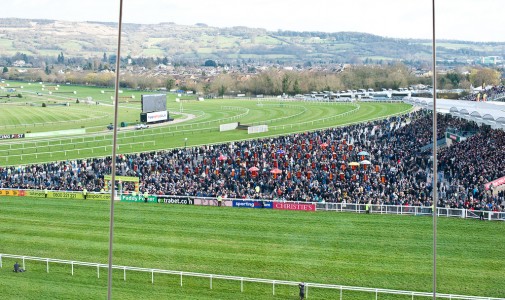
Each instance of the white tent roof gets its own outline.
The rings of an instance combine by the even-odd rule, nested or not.
[[[497,127],[505,128],[505,103],[501,102],[480,102],[457,100],[437,99],[437,112],[449,113],[455,116],[460,117],[480,123],[491,125],[496,128]],[[412,98],[405,101],[406,102],[415,105],[425,107],[429,109],[433,109],[433,99],[429,98]]]

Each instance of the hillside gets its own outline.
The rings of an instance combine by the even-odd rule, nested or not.
[[[250,59],[258,61],[291,61],[304,62],[308,61],[357,62],[361,61],[400,60],[414,61],[419,60],[429,61],[431,53],[431,41],[427,40],[399,39],[387,38],[364,33],[348,32],[327,33],[321,32],[269,31],[263,29],[242,27],[220,28],[199,24],[190,26],[171,23],[149,24],[123,24],[123,55],[139,56],[166,57],[175,61],[186,61],[212,59],[223,61],[233,61],[237,59]],[[19,52],[34,56],[56,56],[62,51],[66,57],[101,57],[104,52],[111,54],[116,50],[117,26],[113,23],[56,21],[52,20],[20,19],[5,18],[0,20],[0,55],[9,56]],[[489,55],[505,56],[505,43],[484,43],[457,41],[439,41],[438,54],[439,59],[463,61]]]

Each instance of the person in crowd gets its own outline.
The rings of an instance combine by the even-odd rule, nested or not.
[[[146,189],[143,195],[145,204],[146,203],[148,202],[148,198],[149,194],[147,190]]]
[[[494,86],[484,89],[484,90],[473,93],[461,98],[460,100],[475,101],[486,101],[494,99],[500,97],[505,97],[505,87],[504,85],[500,85],[498,86]]]

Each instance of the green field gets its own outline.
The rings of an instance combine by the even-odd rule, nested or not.
[[[115,211],[114,264],[141,267],[273,279],[430,292],[432,284],[432,219],[428,217],[322,212],[298,212],[267,210],[118,202]],[[5,197],[0,197],[1,209],[0,217],[2,242],[0,252],[4,253],[94,262],[107,263],[109,202]],[[505,245],[505,223],[483,222],[475,220],[438,218],[438,292],[457,294],[502,297],[505,293],[505,286],[500,283],[505,267],[501,245]],[[244,283],[244,292],[240,294],[240,282],[215,280],[211,291],[208,279],[185,277],[183,287],[179,287],[179,276],[157,274],[152,285],[150,273],[127,272],[127,280],[123,282],[123,272],[119,270],[114,275],[113,295],[121,299],[296,299],[297,287],[276,286],[276,295],[272,297],[272,286],[267,284]],[[104,298],[106,294],[106,269],[102,270],[98,280],[95,267],[75,267],[75,276],[70,275],[70,266],[50,264],[50,273],[46,273],[46,264],[42,262],[27,262],[28,272],[19,275],[12,272],[13,259],[3,259],[3,267],[0,271],[2,299],[46,299],[91,299]],[[310,288],[310,299],[338,299],[339,291]],[[373,299],[373,294],[346,291],[343,299]],[[409,297],[380,295],[380,299],[412,299]]]
[[[270,279],[429,292],[432,287],[432,218],[426,217],[320,212],[316,213],[135,203],[116,203],[114,251],[114,264],[130,266]],[[285,102],[280,100],[248,99],[195,101],[196,96],[179,97],[189,101],[175,102],[176,94],[169,94],[167,103],[171,116],[180,122],[138,131],[122,127],[118,134],[119,153],[126,153],[183,147],[185,138],[188,146],[258,138],[346,125],[408,112],[412,106],[398,103],[353,103]],[[112,88],[61,85],[57,91],[78,93],[50,93],[41,84],[9,82],[11,86],[23,85],[22,98],[1,98],[0,134],[44,132],[71,129],[86,129],[86,135],[2,140],[0,144],[0,166],[34,163],[110,155],[112,133],[104,128],[113,121]],[[109,202],[0,197],[0,253],[24,255],[101,263],[107,263]],[[439,218],[438,229],[438,292],[444,293],[501,297],[505,295],[504,285],[500,283],[505,265],[501,248],[505,244],[504,223],[459,219]],[[273,297],[271,284],[244,283],[244,292],[240,294],[240,282],[215,280],[210,290],[208,279],[185,277],[181,288],[178,276],[157,274],[153,285],[149,273],[127,272],[127,281],[123,281],[123,271],[114,271],[114,297],[121,299],[297,299],[297,287],[277,286]],[[49,274],[43,262],[27,262],[28,273],[16,274],[11,271],[14,260],[3,258],[0,273],[2,299],[89,299],[106,298],[107,273],[103,268],[99,279],[93,267],[75,267],[75,275],[70,275],[70,266],[51,264]],[[140,110],[140,95],[146,92],[123,90],[122,97],[131,97],[120,101],[119,122],[137,123]],[[251,125],[268,124],[268,133],[249,135],[244,131],[219,132],[219,125],[234,122]],[[339,291],[310,288],[310,299],[339,299]],[[369,293],[344,291],[344,299],[374,299],[374,295]],[[396,296],[380,294],[379,299],[413,299],[409,296]],[[77,97],[83,100],[90,97],[101,105],[76,103]],[[69,102],[70,106],[53,105]],[[41,103],[51,104],[42,108]]]
[[[229,100],[217,99],[197,101],[195,96],[180,97],[185,102],[175,102],[176,94],[169,94],[167,104],[171,118],[184,120],[181,122],[139,131],[123,129],[118,134],[119,153],[125,153],[182,147],[186,138],[189,146],[257,138],[345,125],[380,118],[409,111],[411,105],[395,103],[358,103],[285,102],[278,100],[253,100],[241,99]],[[29,133],[82,128],[86,129],[86,134],[77,136],[51,137],[10,140],[4,140],[0,146],[0,165],[16,165],[22,163],[47,162],[51,161],[111,155],[111,133],[105,127],[113,121],[112,90],[104,88],[62,85],[58,88],[58,92],[76,91],[78,94],[48,94],[49,85],[42,91],[42,85],[11,82],[11,86],[24,86],[20,90],[24,98],[11,98],[0,104],[3,113],[0,122],[0,134]],[[132,91],[124,90],[121,95],[135,95],[135,99],[121,99],[118,121],[136,125],[139,119],[141,91]],[[249,125],[265,124],[269,126],[269,132],[251,135],[243,130],[219,132],[219,124],[238,122]],[[40,103],[53,104],[69,102],[70,106],[52,106],[42,107]],[[101,104],[85,104],[83,99],[91,98]],[[81,99],[80,103],[74,103],[77,96]],[[38,97],[37,92],[43,95]]]

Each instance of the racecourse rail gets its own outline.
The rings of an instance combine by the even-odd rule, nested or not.
[[[151,273],[151,283],[154,284],[154,274],[164,274],[180,276],[180,286],[183,287],[183,276],[190,277],[209,278],[209,288],[213,289],[213,279],[229,280],[240,282],[240,290],[244,293],[244,282],[272,284],[272,295],[275,295],[275,285],[298,286],[299,282],[267,279],[246,277],[212,274],[189,272],[169,270],[136,267],[116,265],[112,265],[112,269],[123,270],[123,280],[126,281],[126,271],[131,271]],[[347,286],[330,284],[312,283],[305,283],[306,289],[306,298],[309,298],[309,288],[332,289],[340,291],[340,300],[343,300],[343,291],[354,291],[365,292],[375,294],[375,299],[377,300],[380,294],[385,294],[402,295],[411,296],[413,300],[416,297],[433,297],[433,293],[429,292],[423,292],[387,289]],[[100,268],[104,268],[108,270],[108,264],[67,260],[29,256],[8,254],[0,254],[0,268],[3,268],[3,258],[22,260],[22,266],[26,271],[26,261],[37,261],[46,263],[46,272],[49,273],[49,263],[71,265],[71,275],[74,276],[74,266],[81,266],[96,267],[97,271],[97,277],[100,278]],[[488,300],[504,300],[505,298],[500,298],[436,293],[436,298],[451,299]]]
[[[25,157],[34,155],[37,160],[39,155],[50,155],[51,158],[54,153],[61,153],[67,156],[67,152],[77,152],[78,156],[82,150],[83,152],[91,150],[92,154],[96,148],[98,150],[103,148],[105,153],[107,150],[106,146],[91,147],[76,149],[76,144],[89,144],[91,140],[85,140],[85,137],[69,138],[70,142],[62,143],[62,139],[57,139],[53,141],[59,141],[59,144],[50,145],[46,138],[44,142],[48,145],[43,147],[47,147],[46,151],[42,150],[37,141],[25,141],[30,144],[36,143],[34,147],[25,147],[23,142],[20,148],[16,147],[12,147],[13,143],[9,143],[9,149],[0,149],[0,158],[5,159],[5,163],[9,163],[9,157],[17,157],[21,160]],[[243,109],[244,113],[238,115],[223,119],[192,124],[175,126],[175,130],[179,127],[185,128],[187,126],[192,129],[185,130],[173,131],[168,127],[168,131],[162,131],[160,127],[160,133],[155,133],[154,130],[148,130],[152,133],[144,133],[141,138],[145,141],[149,137],[156,137],[160,136],[164,138],[170,135],[174,136],[176,135],[193,134],[196,132],[202,133],[216,131],[220,130],[214,127],[202,128],[197,128],[193,129],[193,125],[208,124],[225,120],[236,120],[248,114],[250,110],[239,107],[222,106],[222,109],[229,110],[238,110]],[[297,127],[299,128],[303,125],[313,125],[318,123],[322,123],[357,112],[361,107],[357,104],[350,104],[354,109],[342,113],[314,120],[285,125],[271,126],[270,129],[275,130]],[[129,146],[130,150],[133,148],[131,143],[135,143],[135,130],[132,134],[123,134],[123,137],[118,138],[120,144],[119,147]],[[263,121],[258,123],[266,124],[286,118],[292,118],[298,116],[298,113],[293,115],[277,119]],[[51,146],[56,147],[70,146],[74,149],[62,149],[55,151],[51,151]],[[295,108],[299,108],[299,106],[289,105],[286,107]],[[142,143],[143,147],[147,143],[154,141],[146,141]],[[349,105],[349,103],[333,103],[338,105],[345,104]],[[93,135],[93,143],[98,135]],[[122,140],[132,139],[130,143]],[[101,141],[106,141],[105,136],[102,134],[103,140]],[[73,141],[81,139],[82,142]],[[21,153],[15,153],[15,151],[21,151]],[[26,149],[29,153],[24,153]]]
[[[360,108],[359,104],[355,104],[347,102],[330,102],[330,104],[342,105],[345,104],[353,106],[353,109],[339,114],[314,120],[292,124],[288,124],[275,126],[269,126],[269,129],[274,130],[281,130],[297,128],[299,129],[303,125],[314,125],[319,123],[323,124],[328,121],[349,115],[357,112]],[[142,138],[145,142],[146,137],[157,137],[159,136],[163,138],[170,136],[199,133],[218,131],[219,129],[214,127],[190,129],[188,130],[170,131],[170,127],[167,127],[169,132],[164,132],[160,129],[160,133],[154,133],[154,128],[151,132],[153,133],[143,134]],[[21,161],[24,157],[33,156],[37,159],[39,155],[48,155],[52,156],[53,151],[38,152],[38,149],[36,153],[24,153],[18,154],[10,153],[7,155],[0,155],[0,160],[5,160],[5,164],[9,166],[9,157],[19,157]],[[85,151],[102,148],[105,146],[101,146],[97,147],[92,147],[88,148],[59,150],[59,152],[66,154],[73,151],[79,155],[81,151]],[[381,115],[380,117],[372,118],[364,120],[348,122],[349,123],[340,124],[339,127],[358,123],[367,122],[383,119],[386,117]],[[75,138],[60,139],[55,140],[61,142],[63,140],[67,141],[70,140],[72,147],[75,147],[75,142],[72,140],[82,139],[82,143],[88,143],[92,141],[85,141],[85,137]],[[117,139],[121,142],[122,139],[135,139],[135,131],[133,137],[124,135]],[[387,116],[388,117],[401,115],[411,110],[410,108],[404,111]],[[34,148],[40,148],[38,147],[28,147],[26,148],[14,148],[13,150],[21,150]],[[195,124],[190,124],[186,125],[176,126],[176,130],[180,127],[192,126]],[[323,126],[319,128],[313,128],[309,130],[315,130],[327,128],[328,127]],[[133,149],[130,143],[120,144],[120,147],[128,145]],[[216,121],[207,121],[200,124],[210,124]],[[237,118],[237,116],[235,116],[227,119],[230,121]],[[0,153],[11,150],[11,147],[10,149],[0,150]],[[123,152],[124,154],[129,153],[135,153],[139,151],[132,151],[128,152]],[[81,159],[97,157],[95,156],[91,156],[89,157],[80,157]],[[100,136],[105,142],[105,136]],[[97,135],[93,135],[94,142]],[[200,145],[192,145],[192,147],[202,146]],[[268,138],[269,136],[262,136],[262,138]],[[222,108],[225,109],[232,109],[230,107]],[[273,134],[272,136],[278,136],[278,134]],[[295,131],[288,134],[296,133]],[[329,104],[324,102],[321,104]],[[247,138],[246,140],[255,138]],[[45,147],[49,147],[49,144]],[[39,161],[38,163],[44,163]],[[153,143],[154,148],[155,143]]]

